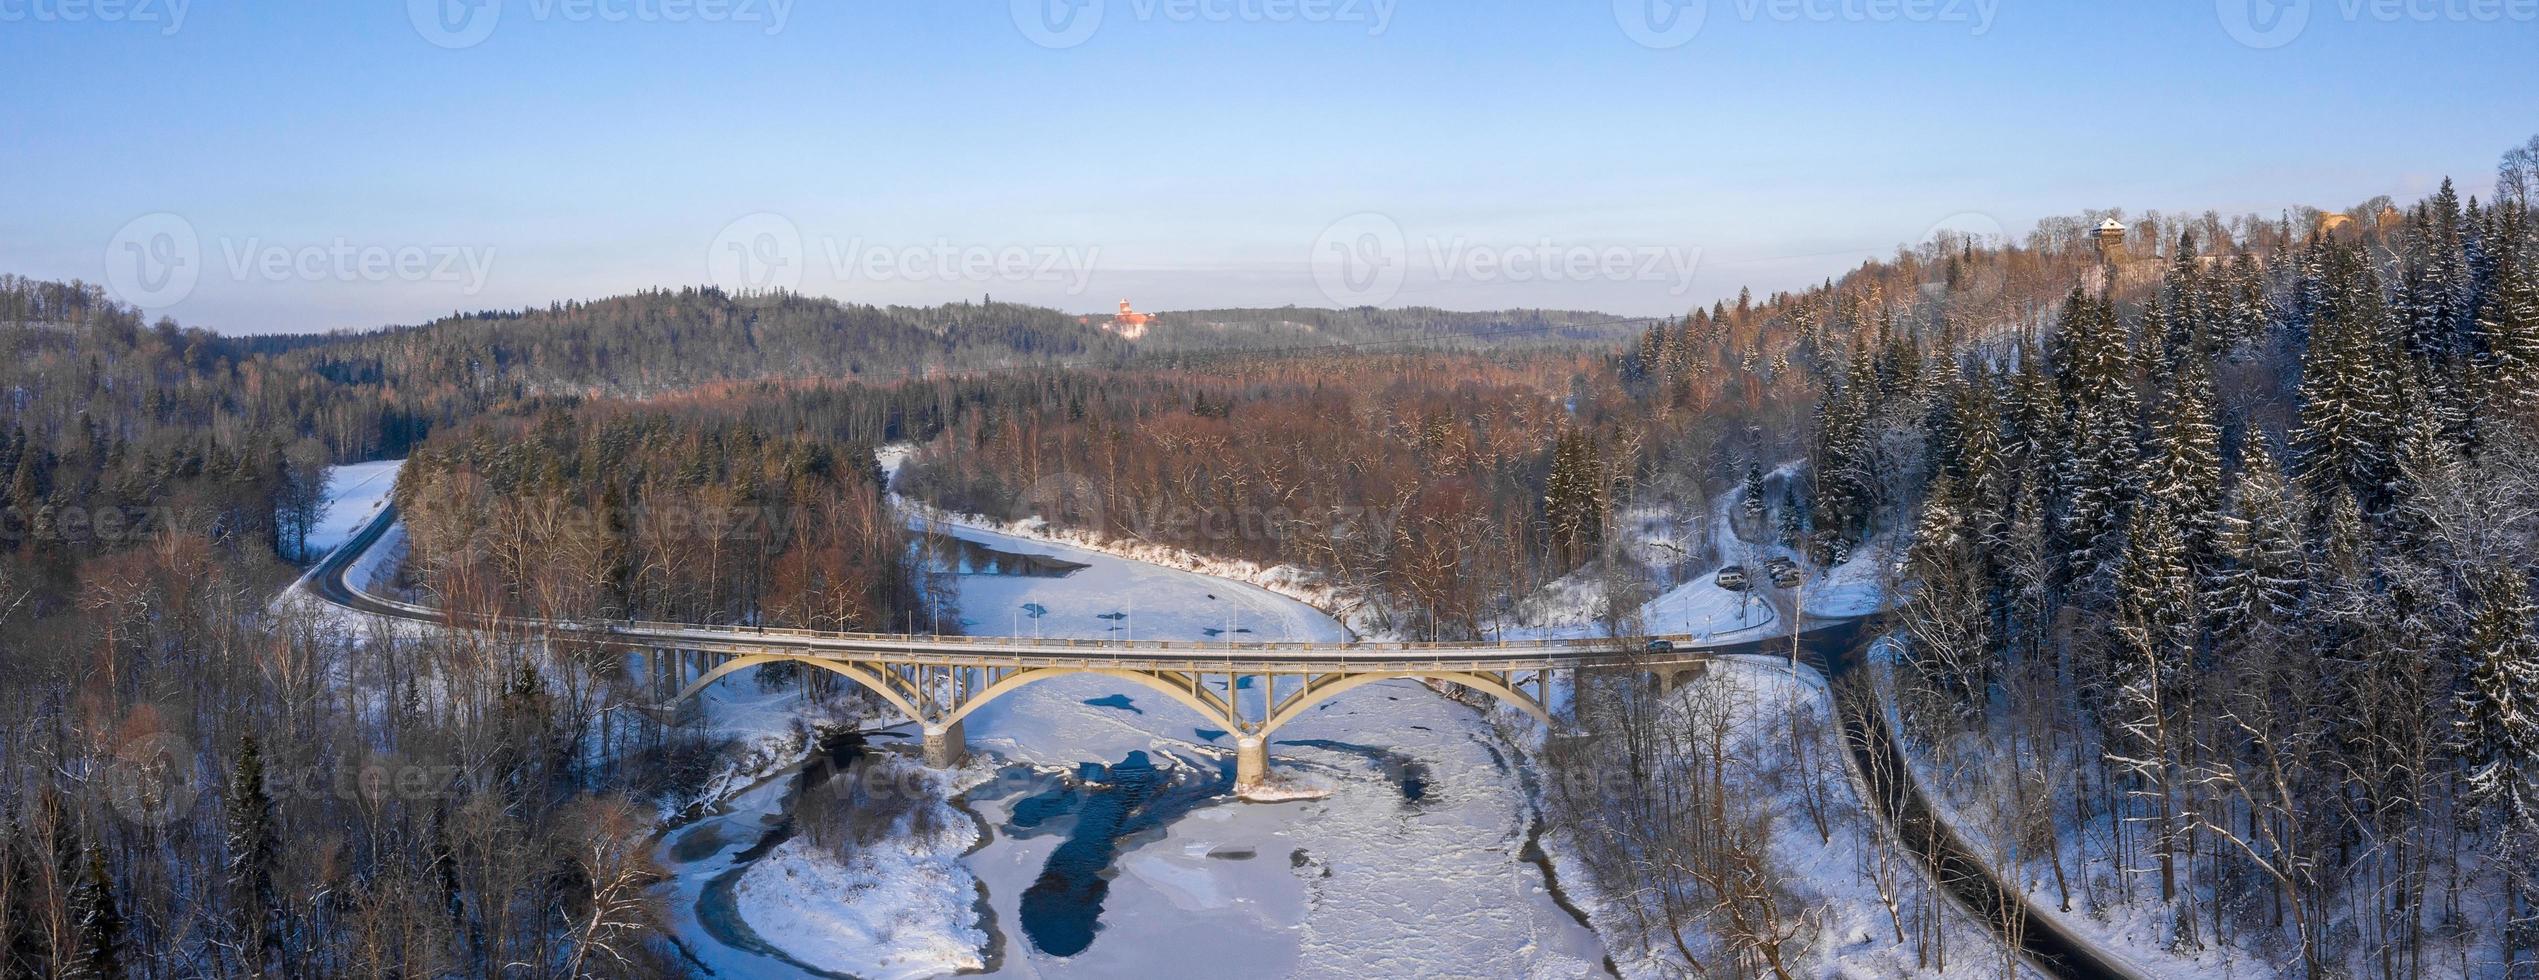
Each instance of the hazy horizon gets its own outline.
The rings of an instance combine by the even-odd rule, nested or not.
[[[106,13],[45,4],[0,10],[0,42],[27,92],[0,110],[10,202],[0,213],[0,270],[103,283],[128,303],[232,334],[361,329],[680,285],[780,285],[856,303],[930,305],[989,296],[1067,310],[1379,305],[1459,309],[1562,308],[1648,316],[1813,283],[1945,227],[2020,233],[2042,217],[2110,207],[2260,215],[2426,193],[2446,175],[2483,197],[2498,153],[2528,134],[2539,74],[2520,9],[2238,0],[2141,10],[1827,0],[1452,8],[1360,0],[1313,3],[1135,0],[832,9],[768,0],[531,0],[217,9],[153,0]]]

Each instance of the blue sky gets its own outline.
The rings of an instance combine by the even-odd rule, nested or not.
[[[776,283],[862,302],[939,302],[991,294],[1075,310],[1359,302],[1478,308],[1557,305],[1646,315],[1817,280],[1942,225],[2022,231],[2038,217],[2100,207],[2240,213],[2422,194],[2447,174],[2484,194],[2498,154],[2539,128],[2539,0],[2236,0],[2101,4],[1958,0],[1714,0],[1705,7],[1636,0],[1054,0],[948,3],[737,0],[0,1],[0,56],[12,95],[0,107],[0,272],[106,282],[149,309],[234,333],[360,327],[664,285]],[[127,266],[194,259],[190,282]]]

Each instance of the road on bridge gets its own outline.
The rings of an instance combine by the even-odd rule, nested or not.
[[[1024,671],[1091,670],[1125,675],[1137,672],[1254,673],[1376,677],[1421,676],[1483,680],[1496,671],[1504,697],[1514,672],[1603,667],[1669,671],[1721,656],[1796,657],[1830,680],[1843,679],[1866,663],[1869,644],[1881,632],[1870,619],[1847,619],[1808,626],[1797,608],[1781,608],[1783,621],[1802,625],[1796,655],[1788,635],[1705,644],[1692,637],[1668,638],[1670,647],[1653,651],[1641,640],[1319,644],[1032,640],[1016,638],[846,633],[629,621],[551,622],[509,617],[454,617],[442,610],[380,597],[346,582],[346,572],[398,519],[393,503],[304,577],[298,587],[339,608],[400,620],[471,629],[578,634],[596,642],[724,653],[739,663],[783,655],[822,663],[890,665],[918,660],[950,667]],[[2049,976],[2082,980],[2138,980],[2142,974],[2033,909],[2019,890],[2007,887],[1921,795],[1877,698],[1836,698],[1854,771],[1875,811],[1928,866],[1942,889]],[[946,738],[959,741],[958,718],[939,724],[890,691],[887,677],[849,673],[925,723],[930,760]],[[1256,727],[1243,738],[1238,768],[1258,780],[1266,771],[1266,729]],[[1175,695],[1212,716],[1229,705],[1185,696]]]

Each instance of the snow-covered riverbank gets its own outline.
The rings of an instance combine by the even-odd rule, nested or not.
[[[1553,900],[1540,869],[1521,858],[1533,810],[1490,717],[1408,680],[1349,691],[1279,732],[1272,747],[1275,765],[1330,785],[1327,799],[1281,804],[1209,803],[1151,833],[1121,841],[1093,943],[1075,956],[1056,957],[1035,948],[1020,926],[1022,896],[1045,871],[1058,838],[1004,833],[1021,793],[973,801],[990,839],[961,862],[983,885],[997,959],[992,976],[1180,976],[1190,972],[1189,936],[1206,935],[1212,963],[1239,964],[1246,974],[1398,975],[1407,972],[1564,977],[1601,974],[1598,938]],[[1049,556],[1087,566],[1067,576],[957,575],[959,615],[969,633],[1110,639],[1133,627],[1138,638],[1348,641],[1342,625],[1302,603],[1257,587],[1043,540],[964,526],[955,535],[996,551]],[[1094,676],[1069,676],[1025,687],[981,709],[965,722],[978,765],[1023,764],[1053,773],[1121,762],[1135,752],[1202,769],[1230,763],[1232,742],[1180,706],[1137,685]],[[765,902],[742,889],[737,911],[768,943],[813,966],[834,941],[792,903]],[[1419,800],[1406,800],[1400,773],[1407,764],[1422,773]],[[819,871],[800,866],[787,872],[803,882],[824,880]],[[962,957],[946,956],[944,972],[963,967]]]

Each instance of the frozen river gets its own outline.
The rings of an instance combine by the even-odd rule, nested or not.
[[[1332,788],[1327,798],[1276,804],[1242,803],[1215,791],[1231,763],[1232,741],[1177,704],[1141,687],[1098,677],[1063,677],[1024,688],[981,709],[966,721],[980,787],[963,801],[985,833],[956,862],[973,897],[921,896],[900,903],[968,922],[894,924],[903,955],[880,951],[866,913],[824,915],[824,891],[878,887],[811,867],[771,869],[799,889],[742,888],[727,920],[708,930],[694,905],[748,848],[784,797],[764,786],[710,822],[714,838],[669,837],[680,883],[669,891],[682,932],[708,968],[741,976],[825,971],[912,976],[959,971],[1023,977],[1182,977],[1207,969],[1238,975],[1466,975],[1572,977],[1604,974],[1597,937],[1562,907],[1525,851],[1534,816],[1512,754],[1483,713],[1407,680],[1358,688],[1280,730],[1272,745],[1275,765]],[[1086,638],[1348,641],[1347,630],[1311,606],[1246,584],[983,529],[957,528],[957,615],[966,633]],[[969,928],[987,939],[979,948],[951,951]],[[756,952],[728,946],[736,932],[764,943]],[[781,847],[770,860],[819,864]]]

